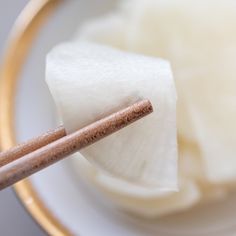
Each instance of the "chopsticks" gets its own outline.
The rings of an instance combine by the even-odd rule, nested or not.
[[[18,145],[4,152],[0,152],[0,168],[5,165],[18,159],[44,146],[65,136],[66,135],[66,131],[64,127],[60,126],[54,130],[49,131],[44,134],[43,134],[24,143]]]
[[[139,101],[128,107],[110,115],[87,126],[73,133],[66,135],[66,132],[63,126],[57,128],[29,141],[19,145],[1,153],[0,154],[0,190],[1,190],[35,173],[49,166],[82,149],[117,131],[138,120],[151,113],[152,113],[153,109],[149,100],[145,99],[146,100]]]

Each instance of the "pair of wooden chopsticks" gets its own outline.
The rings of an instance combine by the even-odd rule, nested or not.
[[[63,126],[57,128],[27,142],[0,153],[0,190],[1,190],[55,163],[83,148],[88,146],[113,133],[119,130],[151,113],[153,110],[152,106],[149,100],[142,100],[124,109],[110,115],[83,128],[71,134],[66,135],[66,132]]]

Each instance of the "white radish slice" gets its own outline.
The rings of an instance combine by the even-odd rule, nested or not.
[[[107,193],[104,188],[104,193],[108,195],[118,207],[125,209],[127,211],[143,217],[150,218],[154,218],[162,216],[179,212],[190,208],[195,205],[200,201],[201,197],[201,193],[198,188],[198,187],[194,182],[190,181],[186,181],[186,183],[180,183],[180,187],[179,192],[170,192],[168,194],[153,198],[141,198],[123,197],[118,194],[118,195],[111,193],[109,188]]]
[[[125,50],[132,51],[155,56],[167,58],[171,59],[173,66],[179,68],[179,64],[182,65],[184,60],[186,59],[185,54],[187,55],[189,50],[183,47],[176,45],[176,37],[182,33],[178,34],[174,31],[166,30],[165,24],[168,24],[168,18],[172,15],[165,16],[166,14],[160,14],[164,8],[168,10],[173,8],[179,2],[150,0],[140,1],[137,0],[133,1],[123,1],[120,7],[119,12],[115,12],[95,20],[90,20],[80,28],[76,37],[78,39],[87,40],[113,46]],[[178,127],[179,135],[183,136],[187,139],[195,140],[194,131],[192,127],[191,118],[186,103],[186,99],[184,96],[184,87],[178,79],[177,84],[178,94],[178,107],[177,111],[179,119],[178,120]],[[183,72],[176,70],[175,72],[180,78],[187,73],[184,70]],[[181,26],[180,30],[184,28]],[[177,24],[180,25],[181,21]]]
[[[115,14],[111,14],[106,17],[107,18],[102,18],[94,20],[89,21],[82,25],[79,30],[78,35],[79,36],[75,35],[80,39],[84,39],[95,42],[109,45],[118,48],[125,48],[126,23],[125,18],[124,19],[121,15]]]
[[[236,0],[231,0],[224,2],[217,0],[211,0],[199,2],[191,0],[129,0],[113,15],[108,15],[98,21],[94,20],[81,29],[78,37],[118,47],[122,49],[165,58],[171,61],[175,77],[178,94],[178,104],[177,108],[178,118],[178,136],[185,141],[185,146],[180,146],[180,178],[196,181],[203,196],[199,200],[211,200],[225,196],[230,188],[235,188],[233,184],[236,175],[234,154],[235,138],[235,78],[236,32],[234,24],[235,18]],[[103,191],[110,191],[124,194],[125,188],[127,196],[139,198],[155,197],[158,192],[133,187],[127,188],[121,183],[117,185],[102,187]],[[101,182],[94,181],[98,186],[102,185],[100,174],[91,175],[95,178],[99,178]],[[199,146],[197,151],[190,148],[193,144]],[[92,167],[86,169],[92,171]],[[113,197],[118,201],[118,197]],[[232,186],[228,185],[232,182]]]
[[[199,188],[202,193],[202,199],[201,199],[203,203],[208,202],[216,201],[217,200],[221,200],[225,198],[230,193],[230,189],[226,188],[225,186],[217,185],[213,185],[206,182],[199,184]]]
[[[222,186],[217,184],[213,184],[208,180],[204,161],[201,157],[200,150],[198,146],[196,144],[192,143],[184,143],[180,141],[183,141],[179,139],[179,172],[180,178],[186,180],[186,179],[195,181],[198,184],[199,190],[202,194],[201,199],[199,199],[203,202],[208,202],[221,199],[227,196],[228,192],[226,186]]]
[[[235,26],[236,6],[236,1],[232,0],[225,2],[218,0],[199,1],[185,0],[167,0],[163,1],[149,0],[132,1],[133,8],[130,8],[130,18],[127,22],[127,42],[126,47],[130,50],[150,55],[160,56],[171,61],[176,82],[176,86],[178,93],[178,100],[177,113],[178,121],[177,125],[179,135],[184,138],[198,143],[200,148],[206,171],[208,181],[216,183],[226,183],[235,181],[236,179],[236,100],[235,90],[236,86],[236,30]]]
[[[193,87],[197,90],[202,87],[203,80],[193,81],[189,83],[189,87],[192,91],[188,98],[191,99],[191,110],[194,123],[202,154],[208,180],[209,181],[215,183],[226,183],[236,181],[236,127],[235,123],[236,117],[236,97],[235,93],[236,83],[236,79],[228,75],[225,79],[219,71],[213,80],[204,79],[204,84],[205,90],[203,90],[200,97],[196,92],[195,93]],[[236,63],[234,67],[235,69]]]
[[[108,198],[115,206],[128,212],[133,213],[139,216],[149,218],[154,218],[172,213],[181,211],[189,208],[199,202],[202,196],[197,186],[194,181],[189,180],[185,180],[180,177],[179,192],[167,191],[161,191],[157,188],[147,188],[139,186],[134,185],[130,183],[111,177],[97,170],[86,160],[78,157],[73,157],[73,166],[78,174],[79,178],[83,178],[93,184],[93,187],[102,192],[103,196]]]
[[[203,161],[200,157],[200,150],[196,144],[194,143],[189,142],[185,142],[179,138],[178,140],[179,158],[179,174],[182,178],[187,179],[193,179],[194,181],[201,182],[207,182],[206,175]]]
[[[185,95],[185,87],[181,80],[186,77],[191,78],[194,74],[193,70],[191,74],[191,67],[193,62],[192,55],[197,55],[199,54],[195,48],[191,43],[195,28],[193,23],[194,15],[192,11],[194,5],[195,5],[194,1],[184,0],[159,1],[153,0],[139,0],[135,1],[129,1],[130,18],[127,21],[126,46],[127,50],[136,52],[148,55],[161,57],[170,60],[172,65],[176,81],[176,87],[178,92],[177,121],[178,134],[188,140],[195,141],[195,135],[190,114],[189,113]],[[190,67],[190,73],[187,72]]]
[[[104,46],[82,42],[71,42],[60,45],[53,49],[48,55],[47,60],[46,79],[63,120],[66,129],[69,133],[95,121],[102,117],[130,104],[142,98],[149,98],[153,105],[154,113],[124,129],[81,151],[82,155],[90,161],[111,175],[128,180],[136,184],[155,186],[161,189],[177,190],[177,155],[176,132],[176,92],[169,63],[165,60],[124,52]]]

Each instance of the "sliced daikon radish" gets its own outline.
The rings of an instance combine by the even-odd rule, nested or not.
[[[198,182],[206,182],[207,180],[206,174],[205,171],[205,164],[201,157],[201,151],[197,144],[189,142],[180,138],[178,140],[179,161],[179,174],[182,178],[191,179]]]
[[[179,192],[174,192],[154,198],[150,199],[151,198],[144,198],[140,199],[136,198],[128,198],[124,197],[122,198],[119,194],[118,196],[109,192],[110,197],[117,206],[124,209],[129,212],[148,218],[154,218],[182,211],[190,208],[198,203],[201,197],[201,193],[199,190],[197,185],[194,182],[188,181],[185,184],[180,184],[180,188]],[[105,190],[104,191],[106,194]]]
[[[191,109],[195,127],[204,162],[208,180],[215,183],[221,183],[236,181],[236,160],[235,156],[236,152],[236,126],[235,122],[236,118],[236,97],[235,93],[236,83],[236,78],[232,75],[225,73],[225,78],[222,72],[216,72],[214,80],[206,79],[201,79],[188,83],[189,87],[192,91],[189,95],[192,105]],[[202,92],[200,97],[194,89],[198,92],[203,83],[205,88]],[[234,70],[236,64],[231,68],[228,67],[228,70]],[[234,61],[236,61],[236,55]]]
[[[103,196],[108,198],[114,205],[130,213],[134,213],[140,216],[150,218],[154,218],[160,216],[166,215],[174,212],[178,212],[182,210],[187,209],[199,202],[202,196],[197,186],[194,181],[189,180],[185,180],[180,177],[179,192],[167,191],[162,191],[158,188],[150,188],[134,185],[132,183],[126,182],[116,178],[111,177],[99,171],[86,160],[78,157],[74,157],[73,162],[73,166],[78,174],[79,178],[83,178],[93,184],[93,187],[101,192]]]
[[[203,203],[208,202],[210,202],[223,199],[228,196],[229,192],[230,194],[230,189],[225,186],[221,185],[214,185],[207,182],[203,182],[198,184],[199,188],[202,194],[202,198],[201,200]]]
[[[192,13],[193,6],[197,4],[192,1],[178,0],[173,1],[140,0],[136,1],[129,1],[130,15],[129,19],[127,21],[126,46],[127,50],[138,52],[143,54],[162,57],[171,60],[175,76],[178,95],[177,120],[178,134],[188,140],[195,141],[195,135],[190,114],[188,108],[188,102],[185,95],[185,90],[187,89],[182,82],[182,77],[188,77],[191,79],[195,71],[191,71],[191,67],[194,62],[192,58],[199,54],[198,49],[193,45],[189,45],[192,41],[192,36],[195,30],[193,22],[194,16]]]
[[[179,135],[184,136],[186,139],[194,141],[195,140],[195,136],[184,92],[186,88],[181,83],[180,79],[184,73],[184,77],[189,76],[188,71],[183,70],[179,70],[179,66],[185,65],[187,57],[189,53],[189,49],[184,47],[184,40],[182,45],[176,45],[176,38],[177,37],[181,37],[181,33],[185,31],[180,25],[182,21],[177,23],[180,33],[176,34],[175,30],[171,31],[166,29],[165,25],[168,25],[168,22],[172,16],[171,13],[175,14],[175,8],[179,9],[176,5],[178,5],[180,1],[165,1],[167,2],[152,0],[136,0],[134,1],[123,1],[118,12],[111,13],[98,19],[89,21],[79,29],[76,38],[80,40],[87,40],[113,46],[124,50],[133,51],[149,55],[167,58],[173,62],[175,73],[178,77],[177,85],[179,94],[178,97],[178,107],[177,111],[178,115],[178,127]],[[162,14],[163,10],[172,11],[166,16]],[[177,39],[177,41],[181,41],[185,37]],[[165,22],[164,26],[161,22]],[[186,0],[185,3],[189,3]]]
[[[148,0],[139,0],[137,1],[131,1],[133,8],[130,8],[130,18],[127,22],[127,42],[126,47],[130,50],[150,55],[155,55],[170,60],[173,66],[173,72],[176,79],[176,85],[178,93],[178,105],[177,109],[178,119],[178,126],[179,135],[187,139],[199,144],[209,180],[216,183],[236,181],[236,126],[235,122],[236,114],[236,98],[235,94],[236,82],[235,70],[236,66],[236,30],[235,25],[236,5],[236,1],[231,0],[224,2],[217,0],[200,1],[186,0],[168,0],[164,1]]]
[[[202,194],[193,204],[200,200],[212,200],[227,195],[229,189],[236,187],[230,183],[235,181],[235,140],[235,82],[236,29],[234,25],[235,19],[236,0],[230,0],[226,2],[219,0],[196,1],[192,0],[167,0],[163,1],[151,0],[127,0],[123,6],[112,15],[105,15],[97,24],[95,19],[80,30],[78,38],[81,38],[118,47],[126,50],[164,58],[170,60],[172,65],[178,93],[178,103],[177,107],[178,121],[178,134],[181,140],[184,140],[184,145],[180,147],[180,179],[184,179],[197,184]],[[126,188],[126,195],[139,199],[149,197],[155,197],[158,192],[137,188],[128,188],[121,184],[101,188],[104,192],[108,191],[124,193]],[[85,168],[93,172],[92,179],[100,178],[98,186],[105,185],[106,181],[101,181],[100,175],[94,173],[92,168]],[[191,149],[192,145],[197,146],[197,151]],[[114,197],[118,203],[120,198]]]
[[[124,52],[107,47],[90,43],[81,42],[73,43],[72,42],[63,44],[53,49],[49,54],[47,58],[47,68],[46,72],[47,82],[55,100],[62,117],[67,132],[72,132],[105,116],[142,98],[149,98],[153,105],[154,113],[143,119],[120,131],[81,151],[82,155],[108,173],[114,176],[126,179],[137,184],[155,186],[161,189],[166,189],[177,190],[177,162],[176,125],[176,93],[169,63],[165,60]]]
[[[126,22],[125,18],[120,15],[114,13],[109,15],[105,18],[102,17],[102,18],[86,22],[79,30],[78,35],[75,36],[81,40],[85,39],[87,40],[109,45],[118,48],[125,48]]]

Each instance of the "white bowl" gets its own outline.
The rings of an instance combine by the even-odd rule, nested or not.
[[[72,235],[95,236],[105,235],[120,236],[120,235],[129,236],[166,235],[164,236],[218,235],[225,236],[236,235],[236,202],[235,195],[230,196],[227,200],[198,207],[182,213],[177,214],[151,221],[147,221],[130,216],[120,211],[114,209],[112,205],[90,186],[79,178],[70,163],[70,159],[67,159],[30,177],[30,183],[18,185],[17,190],[22,201],[46,231],[52,235]],[[116,1],[102,0],[82,0],[78,1],[66,1],[58,8],[39,34],[20,77],[20,83],[17,83],[16,100],[15,130],[16,136],[18,142],[23,141],[42,133],[51,128],[57,125],[55,108],[44,79],[45,63],[45,57],[47,53],[54,45],[71,37],[78,26],[85,19],[105,12],[113,6]],[[53,2],[53,0],[44,0],[44,2]],[[4,124],[0,122],[0,128]]]

